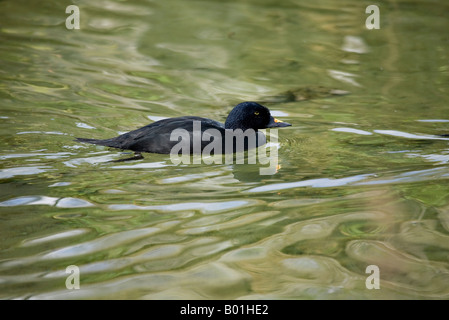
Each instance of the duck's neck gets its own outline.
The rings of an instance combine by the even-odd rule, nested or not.
[[[225,123],[225,129],[233,129],[231,130],[242,129],[240,130],[245,131],[250,128],[242,123],[236,122],[231,123],[227,121]],[[252,129],[257,132],[259,130],[257,129]]]
[[[249,129],[255,130],[254,131],[254,132],[258,132],[258,129],[247,128],[237,127],[239,126],[235,127],[226,127],[225,125],[225,129],[237,130],[240,129],[244,132]]]

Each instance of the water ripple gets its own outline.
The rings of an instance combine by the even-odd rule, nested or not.
[[[294,182],[283,183],[271,184],[246,190],[246,192],[267,192],[271,191],[284,190],[294,188],[305,187],[322,188],[331,187],[342,186],[354,183],[365,179],[374,175],[368,174],[364,174],[362,175],[358,175],[356,176],[337,179],[323,178],[302,181]]]
[[[449,141],[449,138],[447,138],[431,135],[421,135],[408,133],[394,130],[374,130],[374,132],[386,135],[388,135],[405,138],[410,139],[414,139],[435,140],[442,140]]]
[[[361,135],[372,135],[372,133],[367,131],[357,129],[349,128],[333,128],[332,131],[341,132],[353,133]]]
[[[0,169],[0,179],[4,179],[11,178],[16,176],[29,175],[33,175],[49,171],[52,168],[49,166],[30,166],[28,167],[18,167],[14,168]]]
[[[81,208],[93,206],[95,205],[83,199],[71,198],[72,197],[61,198],[45,196],[22,196],[24,197],[19,197],[0,202],[0,207],[10,207],[26,205],[44,205],[55,206],[61,208]]]
[[[225,211],[232,209],[240,208],[253,205],[256,201],[244,200],[235,200],[237,201],[217,202],[204,202],[182,203],[163,205],[141,206],[130,204],[123,204],[109,205],[109,210],[154,210],[164,212],[173,212],[191,210],[197,210],[203,213],[215,213]]]
[[[153,228],[149,228],[135,229],[134,230],[126,231],[121,232],[101,237],[94,240],[70,246],[55,250],[46,254],[41,257],[45,260],[52,259],[58,259],[77,256],[89,254],[115,247],[117,243],[126,243],[155,233],[161,230],[158,228]]]

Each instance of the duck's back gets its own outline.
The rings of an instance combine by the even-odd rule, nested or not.
[[[163,119],[133,131],[126,133],[114,138],[102,140],[78,138],[78,141],[122,149],[132,150],[138,152],[147,152],[169,154],[174,146],[180,141],[179,135],[175,131],[173,139],[179,138],[179,139],[171,142],[170,138],[175,129],[182,129],[177,132],[189,133],[190,145],[192,148],[194,124],[195,121],[195,128],[201,127],[201,137],[207,129],[216,129],[219,133],[219,137],[224,137],[224,125],[220,122],[205,118],[193,116],[184,116],[173,118]],[[207,145],[211,141],[201,141],[201,150]],[[184,134],[183,139],[187,138]]]

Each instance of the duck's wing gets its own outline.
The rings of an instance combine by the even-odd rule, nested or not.
[[[127,138],[125,145],[122,145],[122,148],[136,151],[169,154],[173,149],[173,147],[182,141],[189,144],[190,153],[193,153],[193,139],[202,139],[204,132],[209,129],[215,129],[215,135],[224,136],[224,125],[219,122],[209,119],[198,117],[192,117],[188,117],[172,118],[159,121],[130,133],[131,139]],[[210,141],[205,141],[201,140],[201,151]],[[199,136],[193,136],[193,130],[197,130],[202,134]],[[210,130],[207,135],[210,136]]]
[[[112,147],[116,148],[136,151],[141,152],[147,152],[168,154],[176,144],[180,141],[178,132],[184,132],[184,139],[188,133],[190,142],[194,141],[192,133],[194,129],[200,129],[202,134],[206,129],[215,129],[224,134],[224,124],[213,120],[200,117],[188,116],[183,117],[170,118],[157,121],[146,126],[110,139],[99,140],[93,139],[77,138],[77,141]],[[174,141],[171,141],[172,133]],[[202,145],[208,143],[206,140]],[[179,128],[181,131],[174,131]]]

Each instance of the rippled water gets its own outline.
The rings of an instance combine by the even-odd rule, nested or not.
[[[447,299],[449,295],[449,138],[438,134],[449,134],[449,35],[448,4],[444,1],[380,1],[380,30],[365,29],[367,1],[180,1],[79,1],[81,30],[66,30],[66,3],[58,1],[31,2],[19,0],[0,2],[0,298],[62,299],[246,299],[250,298],[287,299]],[[166,117],[193,114],[223,121],[233,105],[244,100],[264,101],[276,116],[294,125],[279,130],[278,171],[272,175],[260,175],[260,165],[204,164],[174,165],[167,155],[146,154],[142,161],[110,162],[130,156],[126,152],[75,142],[74,137],[108,138]],[[80,267],[80,290],[66,289],[67,266]],[[369,264],[380,269],[380,289],[368,290],[365,284]]]

